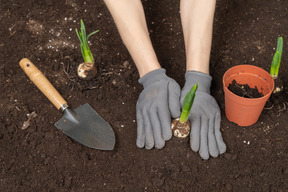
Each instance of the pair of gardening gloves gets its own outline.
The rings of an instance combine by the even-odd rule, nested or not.
[[[198,152],[203,159],[209,159],[209,156],[216,157],[226,151],[226,146],[224,142],[220,131],[221,115],[220,109],[215,99],[210,94],[210,89],[212,78],[210,75],[195,71],[188,71],[185,75],[186,82],[182,90],[176,81],[166,75],[166,70],[162,68],[153,71],[145,75],[138,81],[143,85],[144,89],[139,96],[136,107],[137,117],[137,141],[136,143],[139,148],[143,148],[150,149],[154,147],[160,149],[164,147],[166,141],[172,138],[171,121],[171,116],[174,118],[180,117],[182,105],[185,97],[195,83],[196,85],[199,81],[199,85],[193,105],[188,118],[191,124],[190,141],[190,145],[193,151]]]

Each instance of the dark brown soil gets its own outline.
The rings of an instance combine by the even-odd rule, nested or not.
[[[240,84],[235,81],[237,80],[233,80],[228,86],[228,89],[233,93],[241,97],[248,98],[259,98],[264,96],[262,92],[259,92],[257,86],[251,88],[248,84]]]
[[[103,1],[49,0],[1,1],[0,12],[1,29],[0,34],[0,186],[0,191],[18,192],[37,191],[288,191],[288,155],[287,80],[288,67],[287,63],[288,1],[282,0],[217,0],[211,57],[211,73],[213,80],[211,93],[216,99],[222,111],[221,127],[224,141],[227,145],[227,152],[219,157],[205,161],[189,148],[189,138],[184,139],[172,138],[162,150],[150,150],[136,148],[136,120],[135,109],[137,98],[143,88],[137,82],[139,77],[133,62],[121,40],[115,25]],[[283,80],[284,90],[271,107],[264,109],[257,123],[249,127],[239,127],[226,119],[224,112],[224,98],[222,88],[222,76],[228,68],[241,64],[250,64],[261,67],[268,71],[275,49],[278,35],[284,38],[283,58],[279,77]],[[106,120],[110,123],[116,134],[116,148],[112,151],[101,151],[88,148],[72,140],[57,129],[53,125],[62,115],[30,81],[17,64],[24,57],[29,58],[46,76],[74,109],[87,102]],[[179,0],[152,1],[143,0],[152,41],[160,62],[167,70],[167,74],[183,86],[185,70],[185,52],[179,12]],[[98,76],[90,81],[79,80],[76,75],[76,69],[82,58],[75,29],[80,27],[80,19],[84,20],[88,33],[98,29],[101,31],[90,38],[92,51],[98,65]],[[33,111],[37,116],[31,119],[26,130],[20,129]]]

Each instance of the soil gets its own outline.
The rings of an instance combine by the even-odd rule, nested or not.
[[[247,84],[240,84],[235,81],[237,80],[233,80],[228,86],[228,89],[233,93],[241,97],[248,98],[259,98],[264,96],[262,92],[259,92],[257,86],[254,87],[256,88],[252,88]]]
[[[288,1],[282,0],[218,0],[215,16],[211,60],[211,74],[213,78],[211,93],[216,99],[222,111],[221,128],[224,140],[227,145],[227,152],[217,158],[211,158],[206,161],[202,160],[198,153],[192,151],[189,145],[189,137],[182,139],[173,137],[162,150],[153,149],[149,150],[136,148],[136,119],[135,108],[137,99],[143,88],[137,82],[139,77],[133,61],[122,42],[112,18],[103,1],[47,0],[6,1],[1,0],[0,13],[1,28],[0,33],[0,143],[0,191],[28,191],[288,191],[288,147],[287,88],[288,74],[286,43],[288,27]],[[257,123],[248,127],[240,127],[228,121],[225,116],[222,77],[226,70],[233,66],[241,64],[249,64],[261,67],[268,71],[275,49],[278,35],[284,38],[283,58],[279,75],[283,82],[284,92],[274,100],[272,107],[264,109]],[[17,63],[24,57],[29,58],[45,75],[68,102],[73,109],[87,102],[113,127],[116,135],[116,148],[112,151],[102,151],[88,148],[72,140],[52,125],[63,116],[29,80]],[[151,38],[160,62],[167,70],[167,74],[183,86],[185,70],[185,51],[179,11],[179,1],[170,0],[160,1],[143,0],[144,7]],[[80,28],[80,18],[84,21],[88,33],[99,29],[100,32],[90,37],[91,49],[98,65],[98,74],[95,79],[88,81],[80,80],[76,75],[77,65],[82,62],[78,39],[74,28]],[[24,122],[30,126],[26,129],[21,129]]]

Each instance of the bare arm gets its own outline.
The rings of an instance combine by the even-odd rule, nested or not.
[[[199,88],[196,95],[193,106],[194,110],[190,111],[189,118],[191,122],[190,146],[193,151],[199,151],[200,156],[204,159],[207,159],[211,156],[216,157],[226,151],[226,146],[223,140],[220,129],[221,123],[221,111],[215,99],[210,94],[210,89],[212,78],[209,74],[209,63],[212,39],[213,22],[216,0],[181,0],[180,9],[181,7],[181,14],[186,52],[186,62],[185,84],[181,92],[181,100],[182,106],[186,94],[194,84],[199,83]]]
[[[122,39],[133,59],[135,63],[139,73],[140,77],[156,69],[161,68],[153,48],[149,35],[148,31],[144,12],[143,7],[140,0],[104,0],[116,24]]]
[[[186,52],[186,71],[193,70],[198,71],[209,74],[209,63],[211,47],[212,39],[213,22],[214,14],[215,10],[216,0],[181,0],[180,7],[182,24],[184,36]]]
[[[171,116],[176,117],[180,116],[180,104],[179,100],[180,92],[180,87],[177,82],[166,75],[165,69],[159,69],[161,68],[151,43],[146,23],[143,7],[140,0],[104,0],[113,17],[122,38],[137,67],[140,77],[138,81],[144,88],[138,98],[136,106],[137,128],[137,134],[136,145],[140,148],[150,149],[154,147],[161,150],[165,145],[165,141],[169,140],[172,136],[172,132],[170,127],[171,123]]]

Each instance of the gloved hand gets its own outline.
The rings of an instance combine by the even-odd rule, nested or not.
[[[138,99],[136,107],[137,117],[137,141],[136,143],[139,148],[145,147],[146,149],[150,149],[154,146],[158,149],[164,148],[165,141],[169,140],[172,136],[171,125],[171,116],[174,118],[180,116],[180,87],[175,80],[169,78],[166,74],[166,70],[162,68],[150,72],[142,77],[138,82],[143,85],[144,89],[141,93]]]
[[[185,75],[186,82],[181,92],[181,97],[180,102],[183,107],[183,102],[186,95],[189,92],[193,85],[197,84],[199,81],[199,86],[195,97],[193,105],[188,118],[191,124],[190,141],[190,145],[193,151],[199,151],[200,156],[204,159],[209,159],[209,155],[216,157],[226,151],[226,146],[223,141],[222,136],[220,131],[221,115],[220,109],[216,101],[210,94],[210,89],[212,78],[210,75],[203,73],[195,71],[188,71]]]

